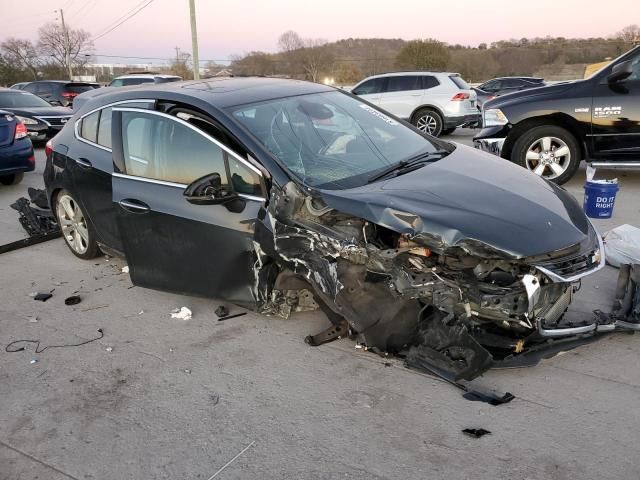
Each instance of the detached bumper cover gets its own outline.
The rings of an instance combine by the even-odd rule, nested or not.
[[[481,121],[481,117],[480,113],[474,113],[470,114],[456,116],[445,116],[445,128],[449,128],[471,126],[479,125]]]

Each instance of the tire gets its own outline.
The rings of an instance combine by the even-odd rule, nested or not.
[[[55,214],[62,231],[65,242],[73,254],[82,259],[90,259],[96,257],[100,252],[99,248],[96,242],[96,236],[91,225],[81,207],[70,193],[65,190],[61,190],[56,196],[54,204],[55,206]]]
[[[442,134],[443,126],[443,120],[440,114],[436,110],[429,108],[424,108],[419,110],[414,114],[412,123],[417,128],[423,132],[436,137],[440,136]]]
[[[517,139],[512,150],[511,161],[539,175],[548,180],[558,184],[562,184],[569,180],[575,173],[579,166],[581,159],[579,144],[574,136],[567,130],[561,127],[553,125],[543,125],[528,130]],[[560,151],[562,155],[555,153]]]
[[[18,184],[23,180],[24,174],[23,172],[19,172],[11,175],[1,176],[0,179],[0,183],[1,183],[8,186],[10,185],[14,185]]]
[[[453,133],[456,129],[456,127],[452,127],[452,128],[443,129],[441,135],[449,135]]]

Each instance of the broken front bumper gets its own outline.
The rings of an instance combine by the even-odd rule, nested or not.
[[[506,138],[490,138],[488,139],[473,139],[474,147],[480,150],[499,156],[501,156],[502,149]]]

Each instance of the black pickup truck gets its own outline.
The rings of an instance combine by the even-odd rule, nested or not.
[[[640,167],[640,45],[613,61],[587,79],[556,84],[501,96],[486,103],[483,108],[483,130],[473,139],[476,147],[510,160],[560,185],[571,178],[577,169],[582,159],[596,167],[619,168]]]

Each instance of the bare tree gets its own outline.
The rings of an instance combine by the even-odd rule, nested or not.
[[[40,54],[48,57],[54,62],[67,71],[69,66],[67,62],[67,43],[62,26],[53,22],[46,24],[38,30],[39,37],[37,48]],[[89,56],[93,50],[93,44],[90,33],[81,29],[74,29],[67,27],[69,41],[68,42],[69,62],[71,66],[84,66],[89,60]]]
[[[27,71],[36,81],[38,77],[38,69],[41,64],[41,62],[34,45],[28,40],[19,39],[11,37],[0,44],[0,50],[6,63],[14,68],[18,68]]]
[[[619,32],[614,36],[627,44],[632,44],[636,42],[640,41],[640,27],[636,24],[632,24],[634,25],[629,25],[625,27]]]
[[[319,74],[323,71],[330,67],[334,59],[333,55],[327,47],[327,41],[323,39],[306,39],[304,42],[304,47],[301,51],[302,66],[303,66],[307,78],[314,82],[318,82]]]
[[[281,35],[278,39],[278,43],[279,51],[284,52],[290,52],[304,48],[305,43],[298,33],[294,31],[290,30]]]
[[[171,62],[170,67],[170,72],[175,75],[177,75],[184,79],[193,79],[193,72],[191,66],[191,54],[177,50],[176,55]]]

